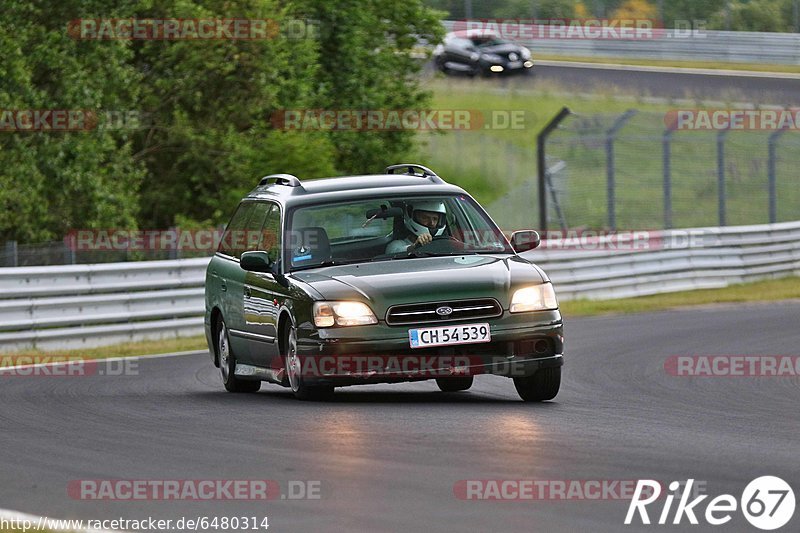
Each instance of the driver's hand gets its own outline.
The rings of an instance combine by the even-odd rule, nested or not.
[[[419,247],[427,244],[431,242],[433,238],[432,237],[429,233],[424,233],[426,234],[419,235],[415,243],[415,247]]]

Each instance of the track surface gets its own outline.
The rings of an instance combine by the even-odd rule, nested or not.
[[[571,92],[582,93],[594,93],[599,92],[663,98],[740,103],[744,102],[765,105],[797,106],[800,101],[800,79],[788,79],[777,77],[755,77],[743,75],[708,75],[679,72],[656,72],[633,70],[619,70],[597,67],[556,66],[540,64],[534,67],[533,76],[523,76],[503,77],[498,81],[534,87],[539,84],[551,87],[555,86]],[[468,78],[462,77],[465,83],[469,82]]]
[[[62,518],[126,518],[268,515],[272,531],[543,531],[707,530],[702,526],[623,526],[627,501],[561,501],[521,502],[465,501],[455,498],[452,485],[461,479],[614,479],[705,480],[711,496],[729,492],[738,498],[748,481],[763,475],[778,475],[791,484],[800,497],[799,427],[800,421],[798,378],[691,378],[666,376],[663,361],[671,354],[798,354],[800,303],[787,303],[654,313],[628,317],[603,317],[568,320],[565,381],[556,402],[531,406],[520,402],[509,379],[483,376],[468,393],[440,394],[433,382],[340,389],[333,403],[320,404],[296,402],[285,389],[268,384],[256,395],[226,394],[207,355],[140,360],[138,377],[0,377],[0,507]],[[69,480],[82,479],[275,479],[284,487],[289,480],[321,480],[321,500],[260,502],[94,502],[69,499],[66,490]],[[724,531],[755,531],[738,512]],[[782,531],[798,531],[800,511]]]
[[[800,79],[787,79],[763,77],[727,76],[688,74],[679,72],[669,73],[621,70],[608,70],[597,68],[578,68],[542,65],[536,68],[536,78],[545,81],[550,80],[572,90],[581,90],[586,93],[606,89],[618,89],[624,92],[667,98],[682,98],[781,105],[796,105],[800,99]]]

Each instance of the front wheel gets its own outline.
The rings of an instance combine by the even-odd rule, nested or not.
[[[297,340],[296,329],[290,324],[286,329],[286,333],[284,345],[285,349],[285,367],[288,380],[291,389],[297,399],[315,401],[326,400],[332,398],[334,390],[333,386],[325,385],[308,385],[305,381],[302,375],[302,367],[300,359],[297,353]]]
[[[537,369],[536,373],[531,376],[513,378],[515,387],[518,393],[523,400],[527,402],[539,402],[553,399],[559,392],[561,380],[561,367]]]
[[[236,360],[230,346],[228,332],[224,320],[220,319],[217,333],[218,359],[221,377],[226,390],[230,392],[256,392],[260,389],[261,381],[243,380],[235,376]]]
[[[455,392],[468,390],[473,384],[473,376],[469,376],[465,377],[459,377],[437,378],[436,381],[437,385],[442,392]]]

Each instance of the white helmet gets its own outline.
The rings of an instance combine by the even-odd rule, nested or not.
[[[446,210],[443,201],[420,201],[413,204],[408,204],[404,218],[405,225],[414,235],[419,236],[428,233],[435,237],[443,234],[446,224]],[[419,211],[436,213],[440,214],[437,226],[432,229],[425,225],[417,222],[416,218]]]

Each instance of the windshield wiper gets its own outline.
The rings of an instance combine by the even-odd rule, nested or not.
[[[292,268],[291,271],[293,272],[315,268],[319,268],[333,266],[338,266],[356,263],[363,261],[354,261],[330,260],[308,265],[304,265]]]

